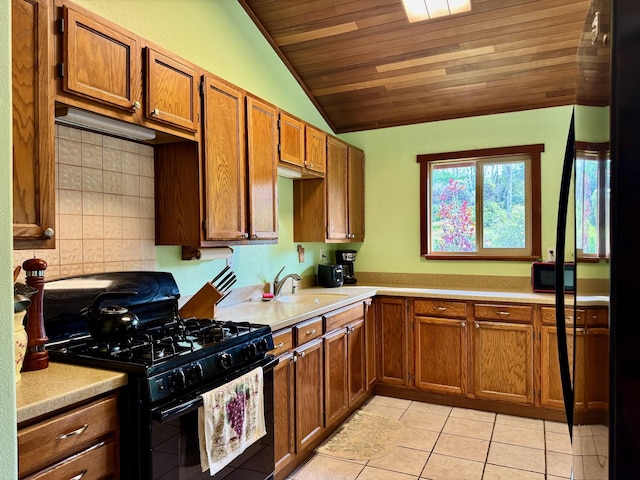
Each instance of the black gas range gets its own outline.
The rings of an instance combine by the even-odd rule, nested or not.
[[[273,473],[273,398],[272,371],[277,361],[269,352],[274,346],[270,327],[242,322],[221,322],[214,319],[181,318],[178,308],[179,291],[172,274],[164,272],[118,272],[76,276],[45,283],[43,306],[46,332],[49,340],[46,346],[51,360],[122,371],[128,373],[128,386],[121,391],[120,399],[121,477],[135,479],[192,479],[205,478],[222,479],[271,478]],[[268,435],[250,447],[230,465],[214,476],[201,471],[192,447],[197,444],[197,410],[202,404],[201,394],[238,378],[257,367],[263,367],[265,416]],[[122,321],[111,326],[113,317]]]

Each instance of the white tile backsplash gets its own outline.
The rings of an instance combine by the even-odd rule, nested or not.
[[[34,257],[43,259],[49,264],[45,274],[46,280],[82,274],[130,270],[155,270],[154,175],[153,147],[60,125],[56,125],[56,249],[31,251],[19,250],[14,251],[14,265],[21,265],[24,260]]]

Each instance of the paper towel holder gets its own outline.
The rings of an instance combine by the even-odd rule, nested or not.
[[[229,259],[233,253],[233,249],[229,247],[196,248],[183,245],[182,248],[182,261],[201,260],[208,260]]]

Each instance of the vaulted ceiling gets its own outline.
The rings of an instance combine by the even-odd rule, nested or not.
[[[608,31],[608,0],[580,0],[472,0],[472,12],[409,25],[400,0],[238,0],[313,101],[334,132],[340,133],[471,116],[571,104],[576,101],[576,88],[588,87],[588,92],[582,95],[582,103],[597,105],[606,102],[599,90],[608,87],[608,49],[601,38],[593,45],[591,41],[591,24],[596,10],[603,10],[599,17],[603,31]]]

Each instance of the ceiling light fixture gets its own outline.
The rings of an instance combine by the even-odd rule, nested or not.
[[[118,137],[136,140],[153,140],[156,136],[155,131],[141,126],[109,118],[89,112],[70,107],[56,107],[55,119],[56,123],[77,127],[111,135]]]
[[[405,11],[409,22],[411,23],[471,11],[471,0],[402,0]]]

